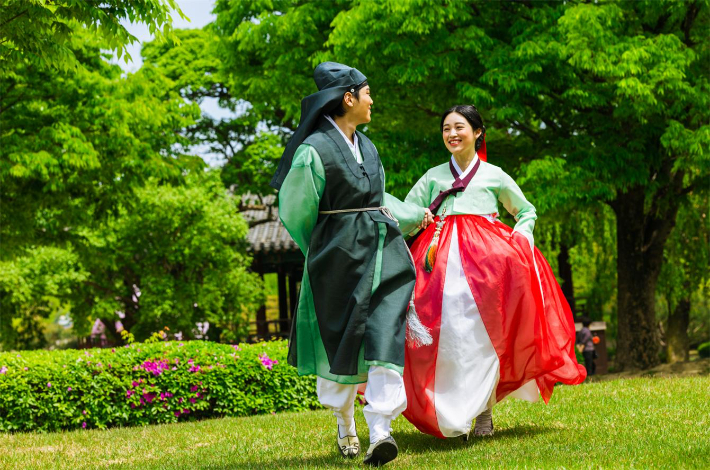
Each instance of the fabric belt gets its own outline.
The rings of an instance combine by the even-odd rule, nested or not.
[[[345,213],[360,212],[379,211],[385,216],[393,221],[399,225],[398,221],[387,207],[383,206],[377,207],[365,208],[343,209],[339,210],[319,211],[319,214],[336,214]]]

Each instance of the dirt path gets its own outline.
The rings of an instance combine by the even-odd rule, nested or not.
[[[592,381],[602,381],[622,379],[627,378],[650,377],[684,377],[710,374],[710,357],[703,359],[697,359],[692,361],[672,364],[662,364],[654,368],[646,370],[634,370],[616,373],[612,373],[601,375],[597,375],[591,378]]]

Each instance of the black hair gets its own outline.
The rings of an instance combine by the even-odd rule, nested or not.
[[[343,105],[343,101],[342,98],[338,105],[331,111],[327,113],[331,118],[340,117],[345,115],[346,111],[345,107]],[[357,86],[352,89],[354,91],[350,91],[357,100],[359,100],[359,94],[360,90],[368,85],[367,79],[363,82]]]
[[[440,129],[442,132],[446,117],[452,113],[457,113],[464,116],[473,129],[482,129],[482,133],[475,142],[475,150],[478,151],[482,145],[486,130],[479,112],[474,105],[455,105],[447,110],[442,116],[441,120]]]
[[[591,323],[591,321],[588,316],[583,316],[582,318],[581,316],[581,321],[584,327],[589,327]]]

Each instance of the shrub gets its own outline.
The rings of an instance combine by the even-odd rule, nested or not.
[[[180,342],[139,343],[113,349],[0,352],[0,431],[49,431],[87,427],[101,428],[171,422],[221,416],[239,416],[318,408],[314,377],[299,377],[295,369],[286,363],[287,346],[283,340],[251,345],[229,345],[198,341]]]
[[[710,342],[706,342],[699,345],[697,350],[700,358],[710,358]]]

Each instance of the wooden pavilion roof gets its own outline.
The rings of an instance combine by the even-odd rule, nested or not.
[[[252,195],[244,195],[242,199],[242,209],[241,214],[250,227],[247,236],[249,246],[248,250],[254,258],[253,268],[260,273],[274,272],[279,265],[295,265],[302,266],[304,258],[299,248],[279,219],[275,195],[260,197]]]

